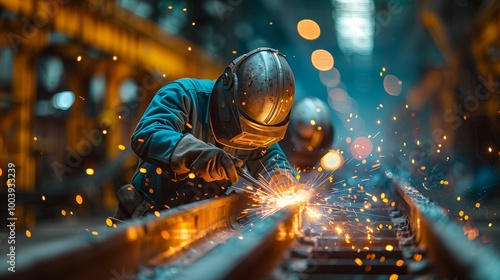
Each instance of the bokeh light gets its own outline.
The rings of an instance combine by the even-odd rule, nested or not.
[[[126,79],[128,80],[123,81],[121,85],[120,86],[119,93],[121,101],[125,103],[132,102],[137,98],[138,87],[135,81],[131,79]]]
[[[300,36],[305,39],[308,40],[313,40],[317,39],[320,35],[321,31],[319,25],[314,21],[309,19],[306,19],[299,21],[297,25],[297,30]]]
[[[352,99],[344,89],[340,88],[333,88],[328,91],[328,102],[331,108],[336,111],[342,113],[347,113],[351,111],[352,109],[353,100]]]
[[[342,165],[344,160],[342,156],[335,150],[331,150],[322,157],[320,163],[323,168],[323,169],[328,170],[332,170],[332,171],[337,169]]]
[[[63,110],[68,110],[73,104],[75,100],[75,96],[73,92],[69,91],[63,91],[59,93],[58,93],[53,96],[52,103],[54,107],[55,108]]]
[[[389,278],[389,280],[397,280],[399,278],[397,274],[391,274]]]
[[[75,199],[78,204],[81,205],[83,202],[83,198],[82,196],[78,194],[79,195],[76,195]]]
[[[357,159],[363,159],[369,156],[372,150],[372,144],[370,140],[366,137],[358,137],[352,142],[351,147],[351,152],[353,156]]]
[[[332,18],[335,23],[335,32],[339,48],[344,54],[349,55],[356,53],[365,56],[371,55],[374,47],[375,21],[373,17],[375,6],[373,0],[351,0],[349,1],[331,1],[334,7],[334,11],[332,14]]]
[[[402,90],[402,81],[397,77],[393,75],[386,75],[383,81],[383,85],[385,90],[389,95],[396,96],[400,95],[400,94]]]
[[[341,78],[339,71],[334,67],[333,68],[327,71],[320,71],[319,74],[320,79],[323,84],[328,87],[335,87],[340,84]]]
[[[334,65],[334,59],[332,55],[328,51],[321,49],[317,49],[319,50],[316,50],[312,53],[311,58],[312,63],[315,68],[321,71],[327,71],[332,69]]]

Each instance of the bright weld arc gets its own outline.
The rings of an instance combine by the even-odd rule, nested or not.
[[[335,217],[338,216],[334,213],[343,214],[353,213],[356,216],[362,212],[364,215],[377,216],[377,215],[366,213],[366,211],[371,211],[371,205],[365,205],[361,207],[343,203],[344,200],[354,198],[353,203],[357,199],[355,195],[351,198],[351,190],[358,189],[362,192],[364,192],[363,186],[359,185],[357,187],[353,186],[346,189],[333,188],[329,195],[336,195],[340,200],[329,204],[328,199],[332,199],[332,197],[324,197],[319,193],[309,193],[309,196],[305,200],[287,190],[288,186],[280,185],[275,189],[271,188],[267,189],[244,188],[239,190],[252,194],[254,202],[253,207],[244,211],[247,213],[255,213],[254,219],[264,219],[278,211],[282,208],[294,204],[301,204],[304,206],[303,210],[307,216],[315,220],[325,218],[328,222],[320,230],[324,231],[330,228],[339,234],[346,230],[345,225],[348,231],[358,232],[367,234],[369,240],[374,232],[373,228],[369,226],[359,226],[350,221],[342,224],[338,224]],[[328,181],[333,184],[332,187],[343,182],[342,186],[346,187],[346,180],[342,180],[334,183],[332,179],[333,173],[341,167],[349,164],[356,158],[355,154],[351,159],[342,162],[341,166],[328,174],[320,172],[308,185],[312,187],[311,191],[314,191],[314,187],[317,187]],[[259,181],[269,187],[269,182],[260,174]],[[332,218],[324,213],[333,214]],[[380,168],[380,164],[377,164],[375,169]],[[348,192],[348,195],[342,195],[343,192]],[[308,201],[314,197],[315,201]],[[351,242],[348,238],[346,243]],[[281,174],[285,176],[291,174]],[[381,198],[386,196],[381,194]],[[267,172],[267,168],[263,169]]]
[[[292,193],[288,191],[287,192],[287,188],[292,186],[283,186],[281,184],[277,190],[275,190],[270,187],[268,182],[265,182],[266,189],[256,189],[250,186],[243,188],[237,188],[238,190],[246,192],[251,194],[254,201],[260,207],[257,209],[247,209],[250,211],[261,211],[262,218],[268,217],[281,209],[286,207],[290,205],[306,204],[310,197],[311,196],[304,192]]]

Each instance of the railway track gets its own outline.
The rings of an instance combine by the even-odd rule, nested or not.
[[[252,207],[253,201],[244,193],[232,194],[226,197],[183,206],[132,222],[116,224],[107,219],[108,226],[99,231],[99,235],[79,236],[34,250],[24,267],[8,279],[117,279],[351,279],[498,279],[500,273],[498,257],[476,243],[469,242],[461,233],[460,229],[449,220],[444,211],[402,180],[387,178],[382,187],[383,194],[369,200],[373,195],[362,189],[351,190],[339,203],[333,196],[315,204],[303,205],[288,205],[262,220],[258,210],[246,215],[247,209]]]
[[[349,201],[347,209],[360,209],[356,211],[345,211],[330,221],[327,228],[322,222],[320,230],[312,221],[304,222],[302,227],[304,234],[294,242],[289,251],[288,257],[283,261],[280,272],[286,280],[289,275],[296,275],[300,279],[413,279],[420,276],[426,279],[439,279],[429,262],[426,251],[419,247],[416,236],[411,224],[409,207],[397,193],[392,193],[385,202],[377,203],[371,200]],[[351,195],[362,196],[363,192]]]

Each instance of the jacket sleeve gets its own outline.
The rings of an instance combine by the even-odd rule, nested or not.
[[[163,169],[171,172],[170,163],[171,155],[176,145],[183,136],[183,130],[188,122],[193,103],[192,98],[186,90],[182,87],[181,83],[173,82],[166,85],[157,92],[137,125],[131,139],[131,147],[138,156],[145,161],[160,167]]]

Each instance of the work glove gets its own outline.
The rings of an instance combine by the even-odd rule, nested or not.
[[[203,142],[190,134],[187,134],[179,140],[171,156],[170,164],[173,171],[178,174],[187,174],[192,171],[197,176],[208,182],[222,180],[230,180],[234,185],[238,180],[238,175],[235,167],[243,167],[243,162],[237,158],[231,157],[223,150],[212,145],[212,144]]]

